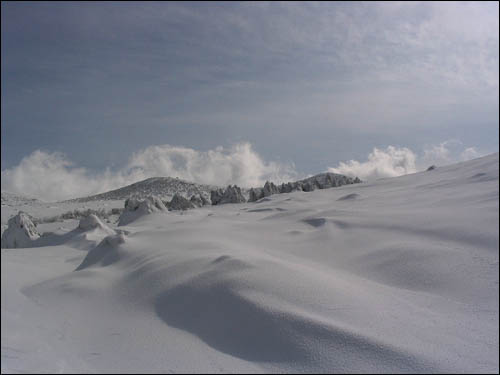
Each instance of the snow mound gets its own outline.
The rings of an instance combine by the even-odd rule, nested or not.
[[[88,216],[81,219],[78,226],[79,229],[86,231],[94,229],[101,229],[105,231],[112,231],[112,229],[110,228],[99,219],[95,214],[92,214]]]
[[[17,215],[8,220],[8,228],[4,232],[1,239],[1,248],[20,248],[31,247],[33,242],[38,239],[40,235],[36,228],[35,224],[32,222],[32,218],[24,212],[20,211]]]
[[[123,213],[120,216],[118,226],[126,225],[134,221],[138,218],[142,216],[156,212],[163,212],[167,211],[167,208],[161,199],[155,196],[149,196],[143,200],[136,198],[130,198],[125,201],[125,205]]]
[[[119,234],[107,236],[101,242],[97,247],[89,251],[87,255],[82,262],[76,269],[76,272],[80,270],[85,269],[94,265],[107,266],[117,261],[121,258],[119,252],[117,248],[126,242],[124,233],[119,233]]]

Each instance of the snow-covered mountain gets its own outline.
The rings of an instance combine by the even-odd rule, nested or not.
[[[211,196],[211,191],[217,191],[225,187],[189,182],[178,178],[166,177],[153,177],[124,187],[95,195],[68,200],[64,202],[76,202],[80,203],[96,201],[115,200],[125,200],[129,198],[136,198],[143,199],[149,196],[156,196],[166,200],[170,199],[176,194],[189,198],[194,195],[200,194],[207,198]],[[332,173],[321,173],[302,180],[276,186],[276,193],[289,192],[297,190],[312,191],[318,188],[324,188],[335,187],[361,181],[343,175]],[[252,189],[241,188],[241,192],[247,199]],[[263,191],[264,188],[254,188],[253,190],[258,192]],[[286,187],[282,192],[281,186]]]

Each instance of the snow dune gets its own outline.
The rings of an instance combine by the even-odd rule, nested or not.
[[[93,229],[94,246],[73,246],[71,241],[26,249],[2,249],[2,372],[352,372],[498,372],[499,329],[498,246],[499,196],[498,153],[476,160],[400,177],[322,190],[273,195],[257,202],[212,206],[181,212],[152,212],[118,228],[124,231],[115,235]]]

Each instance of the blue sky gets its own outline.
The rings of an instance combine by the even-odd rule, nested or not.
[[[388,146],[411,149],[419,158],[444,143],[456,145],[456,156],[471,148],[479,155],[498,151],[499,95],[499,33],[498,2],[447,3],[341,3],[265,3],[77,2],[31,3],[2,2],[2,91],[1,144],[2,174],[17,167],[23,159],[40,150],[51,156],[55,152],[89,174],[99,174],[106,168],[116,171],[129,165],[133,154],[142,152],[152,145],[168,145],[207,153],[221,145],[231,155],[231,147],[247,142],[263,162],[289,165],[299,174],[318,173],[347,160],[364,160],[376,148],[386,151]]]

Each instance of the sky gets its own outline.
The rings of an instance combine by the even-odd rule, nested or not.
[[[499,2],[287,2],[199,2],[1,2],[1,153],[2,189],[51,201],[104,191],[156,175],[172,175],[198,182],[255,186],[268,179],[282,181],[327,171],[358,175],[363,179],[395,176],[420,170],[431,164],[448,164],[499,151]]]

